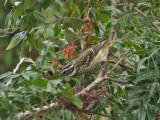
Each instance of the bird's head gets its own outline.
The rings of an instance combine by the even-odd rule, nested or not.
[[[62,69],[60,73],[60,76],[74,76],[75,75],[74,66],[73,64],[69,64],[64,67]]]

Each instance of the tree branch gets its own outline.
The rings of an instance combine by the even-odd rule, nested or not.
[[[115,82],[126,84],[128,84],[128,81],[117,79],[110,77],[106,77],[106,80],[109,80]]]
[[[20,65],[24,62],[24,58],[20,58],[20,62],[18,63],[16,67],[13,71],[13,75],[14,74],[19,70]],[[6,83],[6,86],[8,86],[12,83],[12,79]]]
[[[32,111],[27,111],[19,113],[17,116],[19,117],[23,117],[23,118],[27,117],[28,118],[27,116],[29,115],[29,117],[31,117],[36,114],[44,111],[48,110],[53,107],[57,107],[60,105],[57,103],[52,103],[47,106],[44,106],[40,108],[34,108],[33,110],[37,111],[35,112],[37,113],[30,112]]]
[[[119,65],[124,68],[131,70],[135,69],[134,68],[125,64],[120,63]],[[111,60],[109,60],[109,63],[114,63],[115,65],[115,62]]]
[[[132,49],[132,47],[119,59],[110,71],[109,70],[105,76],[107,76],[119,65],[124,58]]]
[[[91,115],[94,114],[96,114],[104,117],[108,117],[112,119],[114,118],[110,115],[105,115],[97,112],[86,110],[82,110],[80,111]]]
[[[20,58],[20,62],[18,63],[16,67],[13,71],[13,75],[14,74],[18,71],[21,64],[23,63],[24,59],[25,58]],[[6,83],[6,86],[8,86],[12,83],[12,79],[10,80]],[[0,95],[4,95],[4,92],[0,92]]]
[[[88,11],[92,0],[88,0],[90,1],[88,2],[85,14],[87,14]]]

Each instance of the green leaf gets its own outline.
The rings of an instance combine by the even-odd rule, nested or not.
[[[135,93],[135,94],[144,92],[145,89],[140,86],[131,86],[126,88],[127,92],[131,94],[134,93]]]
[[[31,9],[33,7],[34,1],[35,0],[25,0],[23,7],[25,11],[25,9]]]
[[[40,22],[45,24],[50,22],[48,18],[40,12],[36,11],[32,12],[34,13],[34,17]]]
[[[22,75],[26,80],[30,80],[30,78],[26,73],[22,73]]]
[[[1,79],[10,75],[11,75],[11,72],[8,72],[0,75],[0,79]]]
[[[112,27],[118,23],[118,19],[112,19],[108,21],[107,25],[108,27]]]
[[[145,54],[149,51],[146,49],[142,50],[138,50],[134,52],[132,52],[132,54],[136,54],[141,55]]]
[[[149,57],[144,57],[143,59],[139,61],[137,68],[137,72],[140,76],[140,71],[141,67],[143,64],[148,58]]]
[[[71,80],[73,80],[76,84],[80,85],[81,81],[77,78],[71,78]]]
[[[0,82],[0,92],[2,92],[10,89],[8,88],[10,87],[8,87],[4,84]]]
[[[23,8],[23,5],[21,4],[20,4],[14,9],[13,10],[13,20],[16,25],[16,21],[19,21],[16,19],[22,15]]]
[[[7,82],[12,79],[16,78],[20,76],[20,74],[14,74],[12,75],[7,76],[2,80],[5,82]]]
[[[47,85],[46,90],[48,92],[55,93],[53,94],[61,93],[61,91],[58,86],[61,85],[62,85],[62,80],[50,80]]]
[[[129,11],[134,12],[134,4],[133,3],[129,3]]]
[[[5,26],[6,30],[9,30],[10,26],[11,28],[12,20],[12,10],[7,14],[5,22]]]
[[[36,29],[37,29],[36,33],[34,35],[34,39],[37,39],[41,36],[43,36],[43,31],[44,33],[45,27],[43,26],[39,26],[37,27],[32,29],[30,32]]]
[[[42,87],[46,87],[48,82],[47,80],[39,78],[36,79],[31,81],[31,85],[32,84],[36,86]]]
[[[152,41],[152,43],[156,45],[160,45],[160,41],[154,42],[156,41]]]
[[[76,106],[80,109],[82,109],[83,104],[82,103],[79,97],[77,96],[65,96],[66,99]]]
[[[127,2],[125,0],[123,7],[123,9],[126,13],[128,10],[129,6]]]
[[[28,42],[26,38],[22,43],[21,46],[21,52],[23,52],[25,48],[26,46],[27,48]]]
[[[118,98],[122,97],[123,93],[124,93],[121,87],[119,85],[117,89],[117,90],[115,94],[116,94]]]
[[[60,24],[55,24],[54,31],[55,37],[56,37],[60,34],[61,30],[61,28]]]
[[[121,14],[123,13],[118,9],[116,8],[111,6],[107,6],[106,9],[106,10],[112,14],[122,15]]]
[[[135,105],[134,101],[133,103],[131,103],[125,108],[123,112],[120,116],[119,118],[124,118],[123,117],[123,115],[124,117],[129,110],[130,109]],[[121,120],[122,119],[120,119],[120,120]]]
[[[138,16],[139,17],[136,17],[137,24],[141,27],[147,27],[145,23],[143,18]]]
[[[65,39],[69,42],[70,42],[74,40],[74,38],[75,34],[71,31],[70,30],[66,30],[64,31]]]
[[[64,94],[69,95],[74,95],[74,92],[70,85],[71,84],[66,83],[65,85]]]
[[[45,31],[45,35],[44,36],[46,40],[49,40],[52,36],[53,38],[53,33],[54,33],[53,29],[54,29],[52,24],[48,26]]]
[[[76,95],[75,95],[73,90],[69,84],[67,84],[69,83],[65,84],[65,88],[63,94],[64,92],[64,97],[68,100],[73,104],[79,108],[80,109],[82,109],[82,105],[83,106],[81,101],[79,97]]]
[[[153,110],[150,104],[148,104],[147,107],[148,107],[147,111],[148,119],[151,120],[155,120],[155,116],[153,112]]]
[[[141,99],[141,102],[139,106],[139,110],[138,117],[139,120],[145,120],[147,111],[145,106],[146,106],[143,99],[142,101]]]
[[[18,33],[13,36],[10,43],[6,49],[7,50],[11,49],[17,45],[25,36],[27,32],[23,32],[25,31]]]
[[[36,48],[38,51],[42,51],[42,47],[40,43],[40,41],[36,40],[34,40],[34,44]]]

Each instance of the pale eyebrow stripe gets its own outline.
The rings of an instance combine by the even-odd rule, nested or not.
[[[72,64],[70,67],[63,70],[62,73],[66,70],[70,69],[70,68],[74,66]]]

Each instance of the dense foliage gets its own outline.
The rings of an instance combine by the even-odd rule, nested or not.
[[[33,111],[32,115],[24,116],[28,119],[63,119],[67,120],[76,119],[88,119],[91,117],[96,120],[101,119],[101,114],[92,116],[87,114],[82,114],[83,109],[85,113],[90,111],[103,114],[113,116],[108,119],[121,120],[158,120],[160,112],[160,53],[160,31],[154,25],[160,26],[160,2],[157,0],[152,0],[138,1],[134,2],[117,0],[115,7],[111,6],[111,2],[103,0],[93,0],[91,1],[85,0],[23,0],[19,1],[13,0],[5,0],[5,5],[9,1],[13,6],[13,7],[6,17],[5,24],[6,31],[10,31],[15,32],[6,50],[9,50],[20,44],[21,48],[21,52],[26,51],[38,51],[39,55],[35,61],[30,58],[25,57],[23,61],[29,63],[25,69],[16,73],[12,72],[8,72],[0,75],[1,82],[0,83],[0,118],[5,119],[18,119],[18,114],[27,111]],[[120,57],[131,47],[134,47],[127,55],[117,68],[109,75],[116,79],[127,80],[129,84],[125,84],[107,80],[96,86],[91,92],[84,95],[78,96],[75,94],[93,82],[97,76],[97,74],[99,67],[84,75],[85,76],[67,77],[60,77],[59,72],[63,66],[70,62],[80,54],[80,52],[94,44],[98,41],[103,39],[109,36],[111,27],[115,27],[116,31],[113,38],[119,38],[128,33],[132,36],[130,39],[125,41],[116,43],[112,48],[109,57],[109,62],[106,67],[106,71],[110,70]],[[59,107],[53,107],[46,111],[36,113],[35,108],[41,108],[52,103],[58,103]],[[146,15],[146,17],[136,10],[136,8]],[[11,80],[13,81],[6,87],[6,83]],[[117,17],[110,19],[113,14]],[[91,3],[88,9],[88,2],[92,2]],[[86,18],[90,22],[86,22]],[[84,108],[84,103],[86,104]]]

